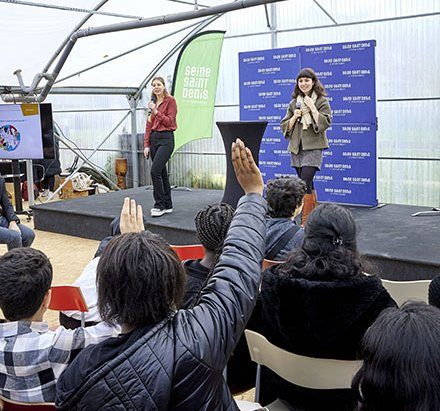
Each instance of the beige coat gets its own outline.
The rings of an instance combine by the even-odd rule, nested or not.
[[[286,139],[289,139],[288,151],[295,154],[299,153],[300,141],[303,150],[326,149],[329,147],[326,135],[326,130],[331,124],[332,119],[330,106],[328,100],[324,97],[318,97],[315,104],[319,114],[318,124],[312,117],[313,124],[306,130],[302,130],[302,124],[296,122],[294,126],[289,133],[288,129],[289,119],[293,117],[294,110],[296,109],[296,98],[290,102],[285,117],[282,119],[281,124],[282,131]]]

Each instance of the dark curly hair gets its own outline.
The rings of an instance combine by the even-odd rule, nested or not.
[[[318,97],[326,96],[327,94],[323,85],[320,81],[316,75],[314,70],[311,68],[303,68],[298,74],[295,87],[293,92],[292,97],[295,98],[300,94],[304,98],[304,93],[300,89],[298,85],[298,80],[303,77],[311,78],[314,84],[312,90],[315,91]]]
[[[186,276],[182,264],[169,246],[160,236],[145,231],[140,233],[129,233],[115,237],[108,243],[103,252],[97,268],[98,308],[102,319],[109,322],[138,326],[154,324],[162,320],[174,309],[180,306],[184,292]]]
[[[266,198],[269,208],[269,216],[273,218],[290,218],[293,216],[296,209],[301,206],[306,190],[306,183],[298,177],[281,177],[274,180],[269,180],[266,189]]]
[[[322,204],[312,211],[305,226],[305,236],[301,247],[293,250],[285,264],[279,265],[277,272],[288,276],[297,275],[317,279],[333,279],[353,277],[363,272],[363,267],[357,247],[356,237],[357,233],[355,222],[349,210],[334,204]]]
[[[361,357],[363,361],[363,365],[353,379],[352,385],[353,391],[359,393],[359,411],[387,411],[391,410],[408,411],[427,411],[440,410],[440,310],[425,303],[415,301],[406,303],[400,308],[391,308],[384,310],[366,332],[361,345]]]
[[[53,275],[51,263],[45,254],[38,250],[30,248],[15,248],[0,257],[0,306],[6,319],[10,321],[14,321],[23,320],[32,317],[39,309],[48,290],[50,289]]]

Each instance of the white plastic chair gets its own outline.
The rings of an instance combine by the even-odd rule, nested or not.
[[[431,280],[402,281],[396,281],[381,279],[382,283],[384,287],[399,306],[408,300],[412,299],[419,300],[423,301],[428,303],[428,293],[429,287]]]
[[[280,348],[272,344],[262,335],[250,330],[245,330],[246,339],[248,344],[251,359],[258,364],[257,369],[255,397],[255,402],[259,402],[261,370],[262,365],[266,366],[288,382],[304,387],[314,389],[350,389],[352,380],[362,363],[361,361],[355,361],[315,358],[294,354]],[[287,410],[287,408],[278,400],[265,408],[270,411]]]

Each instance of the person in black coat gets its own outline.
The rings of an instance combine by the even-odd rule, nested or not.
[[[188,260],[184,261],[184,265],[187,276],[186,289],[181,308],[189,308],[196,302],[212,271],[218,260],[222,250],[223,244],[233,217],[235,209],[228,204],[224,203],[207,205],[198,212],[195,218],[196,234],[205,251],[204,259],[194,260]]]
[[[359,393],[359,411],[440,411],[440,310],[421,301],[410,301],[405,303],[399,308],[391,308],[383,311],[363,337],[361,350],[362,366],[353,379],[352,385],[355,392]]]
[[[35,236],[34,231],[30,228],[21,224],[19,219],[14,211],[13,207],[8,197],[4,179],[0,175],[0,244],[7,244],[8,250],[24,246],[24,247],[28,247],[33,243]]]
[[[224,368],[250,316],[256,300],[265,245],[265,227],[266,201],[262,198],[263,184],[262,177],[249,151],[238,138],[232,148],[233,162],[237,178],[246,194],[240,201],[227,235],[220,258],[197,304],[191,309],[176,310],[183,295],[185,275],[183,268],[176,255],[162,239],[148,232],[143,232],[142,211],[133,212],[135,205],[124,216],[131,224],[140,225],[138,233],[125,234],[112,239],[104,250],[97,269],[98,305],[102,319],[122,323],[123,336],[82,351],[59,378],[57,386],[56,409],[75,410],[95,409],[104,410],[239,410],[223,378]]]
[[[382,285],[379,277],[364,275],[356,241],[356,226],[349,210],[333,204],[325,204],[320,206],[311,213],[305,227],[305,235],[302,247],[293,251],[286,263],[271,267],[263,274],[262,291],[255,310],[247,327],[262,334],[274,344],[290,352],[311,357],[353,360],[357,357],[360,342],[365,332],[383,310],[397,305]],[[279,397],[294,410],[352,410],[356,405],[356,394],[348,390],[314,390],[289,384],[268,369],[263,369],[262,377],[261,404],[267,404]]]

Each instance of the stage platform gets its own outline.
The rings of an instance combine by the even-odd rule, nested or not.
[[[174,212],[158,218],[151,218],[148,211],[153,207],[152,191],[142,187],[106,194],[33,206],[35,229],[99,240],[110,234],[109,226],[112,219],[119,215],[124,197],[130,196],[143,206],[144,212],[148,217],[148,229],[162,236],[172,244],[191,244],[196,242],[194,219],[196,212],[205,205],[218,202],[222,199],[223,191],[217,190],[173,190]],[[359,228],[359,250],[384,278],[400,280],[430,279],[440,274],[440,216],[418,217],[411,217],[411,213],[428,210],[428,208],[390,204],[379,208],[348,207],[352,212]]]

